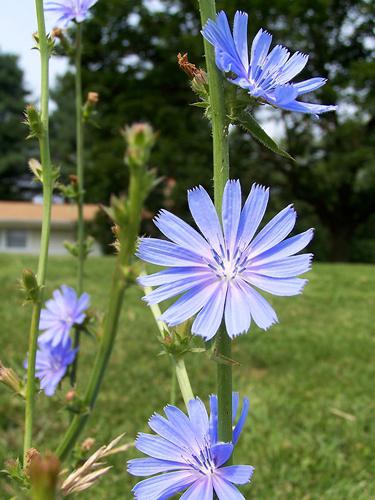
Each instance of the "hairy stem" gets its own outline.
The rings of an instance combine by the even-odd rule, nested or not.
[[[35,369],[37,345],[37,339],[42,301],[43,289],[45,284],[46,278],[50,231],[53,184],[53,177],[49,143],[49,61],[50,53],[49,42],[46,35],[43,5],[43,0],[35,0],[38,28],[39,45],[41,64],[41,104],[40,114],[42,126],[42,130],[39,139],[40,155],[42,168],[43,184],[43,211],[40,250],[37,274],[37,281],[40,288],[40,294],[37,301],[33,306],[29,337],[26,397],[24,443],[24,464],[27,451],[31,448],[32,440],[36,386],[35,385]]]
[[[223,78],[216,66],[214,48],[204,39],[204,45],[208,77],[211,120],[212,124],[213,148],[214,199],[217,212],[221,214],[223,191],[229,176],[229,151],[228,126],[223,85]],[[217,368],[219,435],[221,441],[227,442],[232,440],[232,369],[230,365],[218,363]],[[231,358],[231,340],[223,326],[216,337],[216,351],[219,356]],[[216,16],[215,0],[199,0],[202,26],[210,19],[214,20]]]
[[[83,157],[84,151],[84,131],[82,115],[82,23],[77,23],[76,30],[75,63],[75,96],[76,118],[76,169],[78,190],[77,205],[78,212],[77,235],[78,255],[77,278],[77,291],[78,295],[82,295],[83,289],[85,254],[85,236],[84,213],[84,161]],[[70,374],[71,385],[74,386],[76,382],[76,376],[79,356],[78,352],[73,363]],[[81,331],[80,328],[76,328],[74,334],[74,348],[79,348]]]
[[[125,234],[120,228],[119,238],[120,242],[120,249],[112,279],[108,309],[105,319],[103,333],[83,401],[87,409],[86,413],[76,415],[72,420],[56,452],[57,456],[62,460],[66,458],[75,444],[87,421],[94,407],[113,348],[117,332],[125,290],[129,283],[124,272],[128,267],[134,252],[140,225],[141,212],[143,200],[142,188],[139,175],[131,175],[129,189],[129,218],[131,222]]]

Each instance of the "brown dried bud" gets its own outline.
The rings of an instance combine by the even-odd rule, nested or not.
[[[77,175],[72,174],[70,175],[69,176],[69,180],[72,185],[77,185],[78,183],[78,179]]]
[[[48,453],[44,456],[42,456],[38,453],[34,453],[30,460],[30,463],[28,469],[31,482],[32,494],[32,498],[55,498],[55,497],[60,469],[60,461],[55,455]]]
[[[51,32],[51,36],[54,38],[61,38],[65,35],[63,35],[63,30],[60,28],[57,27],[53,28]]]
[[[16,393],[23,396],[23,389],[21,381],[15,372],[10,368],[5,367],[0,360],[0,382],[7,386],[11,389]]]
[[[30,470],[30,466],[32,461],[40,457],[40,454],[38,450],[34,448],[29,448],[31,449],[27,450],[25,459],[25,472],[27,476],[29,476]]]
[[[189,62],[187,52],[183,56],[180,52],[177,56],[178,63],[180,67],[191,79],[195,79],[197,83],[207,84],[207,78],[206,74],[202,69],[198,68],[192,63]]]
[[[88,92],[87,98],[87,102],[91,104],[95,104],[99,102],[99,93],[95,92]]]

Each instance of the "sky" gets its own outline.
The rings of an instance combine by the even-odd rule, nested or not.
[[[24,73],[25,88],[31,92],[30,100],[35,100],[39,97],[40,68],[39,55],[37,51],[32,49],[34,42],[32,35],[37,29],[37,25],[34,0],[0,0],[1,5],[0,28],[0,51],[3,53],[11,53],[19,56],[19,63]],[[51,84],[54,85],[57,75],[62,74],[66,71],[67,65],[67,61],[63,58],[54,57],[51,60],[50,72]],[[47,18],[46,22],[47,32],[53,27],[50,19]]]

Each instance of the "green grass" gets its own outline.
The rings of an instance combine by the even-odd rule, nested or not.
[[[253,326],[250,334],[241,337],[234,343],[234,358],[242,364],[234,370],[234,387],[251,398],[251,413],[236,452],[236,461],[254,465],[256,469],[251,486],[243,490],[246,498],[269,499],[375,499],[375,484],[373,477],[375,466],[375,380],[373,311],[375,294],[375,278],[374,267],[362,265],[334,265],[316,264],[309,276],[310,282],[302,296],[290,298],[270,298],[279,315],[280,324],[265,333]],[[160,411],[168,401],[170,386],[170,373],[167,356],[158,357],[159,347],[155,338],[155,330],[151,314],[140,300],[140,291],[134,286],[127,294],[116,347],[95,412],[83,436],[94,436],[99,446],[125,431],[130,442],[139,430],[146,430],[147,419],[155,410]],[[11,257],[2,255],[0,259],[1,288],[0,293],[0,360],[20,370],[26,352],[29,310],[21,307],[16,281],[23,267],[36,267],[32,257]],[[0,461],[21,454],[23,414],[23,403],[0,386]],[[41,449],[54,448],[66,426],[67,416],[60,402],[39,395],[34,444]],[[115,457],[113,470],[94,488],[79,497],[86,499],[131,499],[130,490],[135,481],[124,472],[126,459],[136,454],[133,450],[128,456]],[[99,310],[105,307],[113,261],[109,258],[90,258],[87,268],[87,291],[92,294],[93,304]],[[215,389],[215,365],[204,355],[189,355],[186,360],[194,388],[204,400]],[[71,259],[51,258],[47,294],[61,283],[74,284],[74,268]],[[95,342],[87,338],[82,353],[82,371],[79,379],[84,383],[94,355]],[[10,482],[0,479],[0,498],[8,498],[12,493]],[[337,410],[353,416],[348,419],[338,415]]]

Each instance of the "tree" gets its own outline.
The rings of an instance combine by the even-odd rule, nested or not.
[[[26,173],[28,154],[28,147],[25,142],[25,138],[27,134],[27,128],[21,123],[24,119],[23,113],[26,105],[25,99],[27,94],[23,86],[23,75],[22,71],[19,67],[17,57],[13,55],[0,53],[0,149],[1,153],[0,158],[0,199],[17,199],[20,195],[20,187],[18,182],[21,176]]]
[[[274,208],[295,199],[305,225],[310,222],[318,228],[314,249],[319,256],[337,260],[349,260],[357,235],[371,236],[372,226],[370,215],[374,208],[375,183],[373,154],[374,144],[374,105],[372,47],[372,21],[375,6],[365,0],[294,1],[276,0],[271,4],[257,0],[252,0],[250,8],[250,39],[261,26],[274,33],[274,42],[311,55],[302,77],[327,76],[330,82],[315,94],[314,101],[339,104],[339,112],[324,115],[316,123],[310,117],[273,110],[267,115],[284,124],[280,140],[297,161],[292,163],[276,157],[238,130],[232,131],[232,176],[238,176],[248,184],[254,180],[272,185],[274,189]],[[147,9],[149,2],[116,0],[109,0],[95,5],[95,17],[86,25],[85,68],[84,78],[88,89],[102,93],[100,128],[91,132],[88,147],[88,196],[95,201],[105,201],[111,192],[118,192],[125,183],[122,156],[123,145],[117,131],[126,122],[143,119],[149,120],[160,132],[159,143],[152,160],[162,174],[178,178],[176,212],[185,211],[185,189],[200,182],[207,185],[211,175],[211,155],[208,124],[200,110],[188,105],[195,100],[186,78],[176,67],[177,52],[188,52],[191,62],[203,65],[199,18],[196,2],[191,0],[163,0],[161,12]],[[218,9],[224,8],[232,19],[236,9],[249,10],[248,0],[217,1]],[[58,115],[66,108],[64,97],[73,86],[68,74],[60,83],[59,98],[64,105],[59,107]],[[151,206],[160,206],[160,198],[153,198]]]

